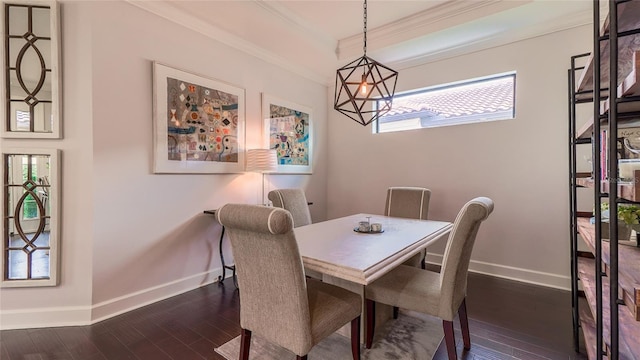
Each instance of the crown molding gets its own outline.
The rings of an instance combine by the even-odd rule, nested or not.
[[[532,0],[515,1],[505,0],[490,0],[468,1],[458,0],[451,2],[446,2],[435,7],[371,30],[367,30],[367,45],[372,51],[394,44],[400,43],[410,39],[432,33],[499,12],[511,9],[532,2]],[[342,60],[362,51],[362,35],[358,34],[338,41],[337,56]]]
[[[298,75],[318,83],[326,84],[326,75],[318,73],[288,60],[244,39],[186,13],[171,5],[171,1],[124,0],[137,7],[204,35],[214,40],[258,58],[267,62],[281,67]]]
[[[530,26],[522,29],[516,29],[491,36],[485,37],[478,40],[461,43],[435,51],[419,55],[385,63],[395,69],[400,70],[467,54],[533,38],[592,24],[592,10],[578,12],[571,17],[565,17]]]

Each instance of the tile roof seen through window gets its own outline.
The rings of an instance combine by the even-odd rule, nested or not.
[[[453,85],[438,89],[426,90],[416,94],[394,97],[392,108],[380,121],[384,123],[384,118],[407,118],[412,114],[424,117],[427,113],[429,118],[437,118],[442,119],[480,115],[485,115],[512,110],[514,103],[514,76],[507,76],[494,79],[486,80],[459,85]]]

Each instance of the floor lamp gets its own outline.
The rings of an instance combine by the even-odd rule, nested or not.
[[[263,205],[266,205],[265,196],[264,183],[265,173],[272,172],[277,170],[277,157],[276,150],[268,149],[249,149],[246,154],[247,158],[246,163],[246,171],[262,173],[262,181],[261,200]]]

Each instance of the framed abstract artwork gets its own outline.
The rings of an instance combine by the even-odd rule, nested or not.
[[[154,154],[153,173],[239,173],[244,171],[245,113],[245,90],[225,83],[173,68],[154,62],[153,66]]]
[[[264,131],[265,139],[270,149],[275,149],[277,153],[278,165],[277,173],[300,174],[312,174],[313,141],[312,112],[310,108],[262,93],[262,111],[264,122]]]

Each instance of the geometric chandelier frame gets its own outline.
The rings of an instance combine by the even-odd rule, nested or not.
[[[364,0],[364,56],[338,69],[336,73],[336,78],[334,104],[334,109],[342,113],[357,122],[365,126],[384,115],[391,110],[393,97],[395,92],[398,72],[386,66],[367,56],[366,52],[367,40],[367,0]]]

